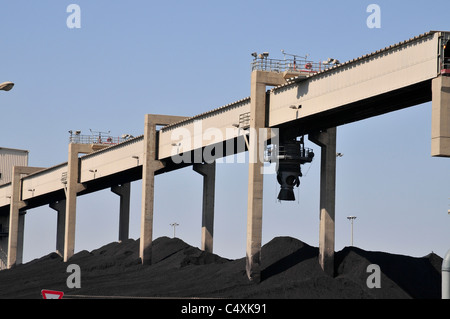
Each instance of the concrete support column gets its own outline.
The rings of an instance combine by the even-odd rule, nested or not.
[[[262,227],[263,199],[263,168],[264,164],[263,159],[260,155],[264,152],[264,140],[259,137],[260,129],[265,128],[266,124],[266,85],[279,85],[286,82],[282,74],[263,71],[253,71],[251,77],[251,96],[250,117],[249,162],[247,224],[246,272],[249,279],[255,282],[259,282],[261,271],[260,267],[261,263]]]
[[[319,242],[319,262],[325,273],[334,276],[334,261],[335,239],[335,202],[336,168],[336,128],[330,128],[325,131],[309,135],[310,140],[321,147],[321,163],[320,186],[320,219]]]
[[[64,262],[67,262],[69,258],[74,255],[75,243],[76,210],[77,193],[84,189],[83,185],[79,183],[80,168],[80,164],[78,155],[81,153],[87,154],[92,152],[92,148],[91,145],[85,144],[79,144],[69,143],[67,180],[66,199],[65,233],[64,238]]]
[[[25,216],[27,212],[25,211],[19,211],[18,229],[17,244],[17,251],[16,264],[22,264],[23,260],[24,237],[25,229]]]
[[[432,80],[432,131],[431,154],[433,156],[450,157],[450,77],[446,76],[440,76]]]
[[[50,203],[49,207],[57,211],[57,224],[56,245],[56,251],[60,256],[64,256],[64,243],[65,229],[66,201],[65,199],[57,202]]]
[[[213,253],[213,240],[214,218],[215,187],[215,183],[216,161],[210,164],[194,164],[192,169],[203,176],[203,194],[202,217],[202,228],[201,249],[208,252]]]
[[[16,166],[13,167],[11,187],[12,190],[11,197],[9,224],[8,249],[7,268],[10,268],[22,262],[23,250],[24,222],[24,214],[23,210],[26,206],[26,203],[22,199],[22,189],[21,176],[30,174],[43,169],[41,168]]]
[[[121,242],[129,238],[129,227],[130,205],[130,196],[131,190],[130,183],[124,183],[124,184],[111,187],[111,191],[116,194],[120,196],[120,205],[119,228],[119,236],[118,240]]]
[[[156,126],[162,126],[177,122],[187,118],[184,117],[147,114],[145,118],[144,141],[144,152],[142,178],[142,195],[141,218],[140,257],[143,264],[151,264],[152,256],[151,248],[153,231],[154,190],[154,182],[155,172],[156,172],[164,167],[164,163],[158,160],[157,151],[158,147],[157,130]]]

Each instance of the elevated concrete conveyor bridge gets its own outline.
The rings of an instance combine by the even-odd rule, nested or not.
[[[9,224],[7,251],[3,250],[8,259],[4,262],[8,268],[21,262],[23,246],[23,212],[42,205],[49,205],[58,211],[57,251],[67,260],[74,254],[76,203],[77,196],[108,188],[122,197],[119,241],[128,237],[129,183],[142,178],[142,198],[140,254],[143,263],[151,263],[151,250],[153,223],[154,176],[190,165],[204,177],[202,231],[202,249],[212,251],[213,243],[215,159],[249,150],[247,254],[247,275],[252,280],[259,281],[262,229],[263,161],[257,156],[263,151],[264,143],[280,134],[294,137],[308,135],[309,139],[321,147],[321,168],[319,261],[324,271],[333,275],[334,263],[334,230],[336,143],[336,127],[342,125],[426,102],[432,101],[432,156],[450,157],[450,79],[447,75],[445,45],[450,39],[450,32],[432,31],[375,52],[306,76],[265,69],[253,69],[251,76],[251,93],[250,97],[193,117],[146,114],[143,135],[106,148],[101,145],[69,144],[68,162],[49,168],[14,167],[12,183],[0,186],[0,221],[7,220]],[[264,131],[264,138],[258,137]]]

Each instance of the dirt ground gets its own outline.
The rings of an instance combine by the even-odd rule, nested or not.
[[[367,251],[354,247],[347,247],[335,253],[335,277],[328,276],[321,269],[318,263],[318,248],[310,246],[297,239],[289,237],[277,237],[262,247],[262,274],[260,283],[248,282],[245,271],[245,258],[233,260],[226,259],[214,254],[204,252],[176,238],[161,237],[153,241],[153,265],[141,265],[139,257],[139,240],[128,240],[121,243],[111,243],[91,252],[83,251],[74,255],[68,263],[64,263],[59,255],[53,253],[9,270],[0,271],[0,298],[41,298],[41,289],[62,290],[67,298],[72,295],[103,296],[224,298],[243,299],[249,298],[266,299],[330,299],[441,299],[441,273],[442,258],[434,254],[419,258],[380,252]],[[80,266],[81,274],[81,288],[68,289],[66,281],[70,273],[66,272],[68,264],[76,264]],[[382,288],[368,288],[367,281],[372,272],[366,272],[369,264],[379,265],[381,272],[380,283]]]

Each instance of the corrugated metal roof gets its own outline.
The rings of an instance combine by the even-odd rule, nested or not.
[[[14,166],[28,166],[28,151],[6,148],[0,148],[0,184],[10,183],[12,179],[12,170]]]
[[[29,153],[29,151],[27,150],[18,149],[12,148],[0,147],[0,151],[3,150],[9,151],[20,152]]]

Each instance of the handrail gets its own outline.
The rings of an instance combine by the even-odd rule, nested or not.
[[[265,71],[281,73],[284,72],[295,72],[307,74],[313,74],[322,71],[326,69],[326,65],[321,62],[315,62],[305,59],[307,58],[297,59],[283,59],[285,60],[262,58],[257,58],[251,62],[252,71]]]
[[[104,136],[84,135],[71,135],[69,138],[69,143],[80,144],[93,144],[114,145],[125,141],[129,139],[129,138],[116,137],[108,136]]]
[[[285,149],[285,146],[281,145],[271,145],[265,149],[264,156],[264,161],[272,163],[278,163],[279,160],[290,160],[294,159],[299,160],[303,162],[311,162],[314,156],[314,152],[311,148],[307,148],[300,144],[299,146],[298,153],[292,158],[292,154],[288,154]]]

